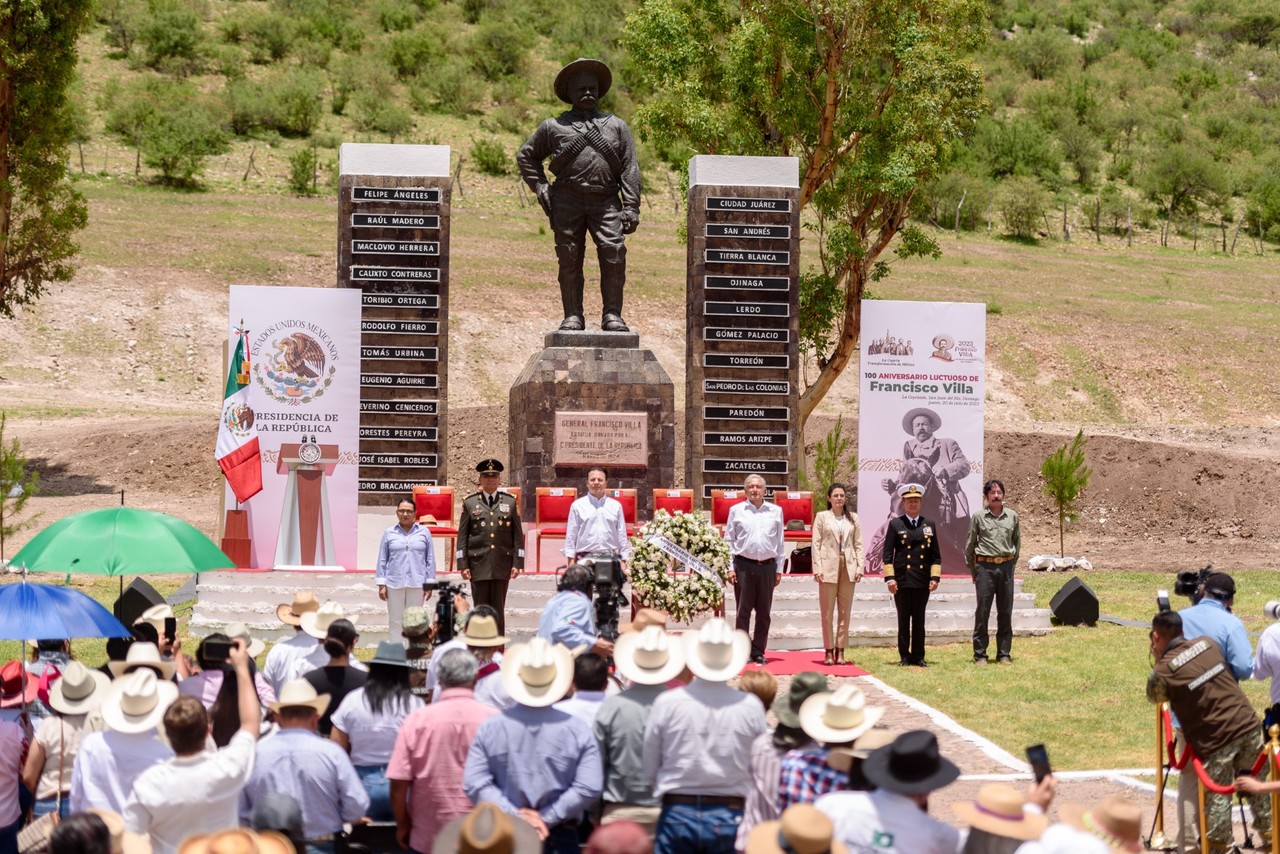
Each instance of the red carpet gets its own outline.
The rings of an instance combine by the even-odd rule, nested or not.
[[[822,662],[824,657],[824,650],[785,651],[768,650],[766,654],[767,664],[762,667],[775,676],[793,675],[803,671],[814,671],[830,676],[859,676],[868,675],[868,672],[854,665],[824,666]],[[748,665],[748,668],[755,668],[759,665]]]

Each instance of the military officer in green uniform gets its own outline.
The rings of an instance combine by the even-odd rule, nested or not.
[[[509,582],[517,576],[524,564],[524,539],[517,501],[513,495],[498,488],[504,465],[496,459],[486,459],[477,464],[481,489],[463,499],[458,530],[456,562],[463,579],[471,583],[473,607],[484,604],[492,606],[498,614],[498,633],[504,632],[505,617],[504,610]]]
[[[925,488],[915,483],[904,483],[897,489],[904,511],[903,515],[891,520],[885,538],[882,557],[886,584],[889,593],[893,595],[898,617],[898,644],[900,664],[924,667],[925,615],[929,595],[940,583],[941,561],[937,526],[935,522],[919,515]]]

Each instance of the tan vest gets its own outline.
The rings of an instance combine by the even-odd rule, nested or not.
[[[1202,760],[1236,740],[1260,729],[1260,722],[1248,700],[1238,685],[1216,642],[1208,637],[1198,637],[1169,647],[1154,669],[1166,686],[1172,711],[1177,716],[1187,740]]]

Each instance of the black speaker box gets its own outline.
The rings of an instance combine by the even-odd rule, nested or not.
[[[1066,583],[1053,597],[1050,603],[1050,608],[1054,617],[1064,625],[1095,625],[1099,617],[1099,604],[1097,596],[1077,575]]]
[[[140,577],[137,577],[125,588],[121,596],[116,600],[113,610],[114,615],[123,623],[126,628],[132,627],[145,611],[151,607],[165,603],[164,597],[147,582]]]

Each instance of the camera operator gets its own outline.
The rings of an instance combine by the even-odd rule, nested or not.
[[[613,643],[602,637],[598,637],[593,614],[594,571],[586,566],[575,564],[568,567],[559,579],[556,595],[551,598],[541,617],[537,634],[551,643],[559,643],[571,649],[583,646],[589,647],[591,651],[606,657],[612,655]]]
[[[1188,637],[1181,614],[1163,610],[1153,618],[1150,639],[1155,662],[1147,684],[1147,698],[1154,703],[1167,702],[1178,717],[1183,736],[1200,759],[1209,777],[1219,784],[1230,784],[1239,768],[1251,768],[1264,743],[1256,714],[1232,675],[1220,647],[1209,636]],[[1229,796],[1206,793],[1206,823],[1210,854],[1220,854],[1231,848],[1233,837]],[[1256,795],[1249,800],[1254,813],[1254,829],[1269,840],[1271,828],[1270,800]],[[1199,850],[1199,846],[1186,847],[1192,831],[1182,810],[1180,785],[1180,810],[1179,851]],[[1195,771],[1189,767],[1181,775],[1195,789]]]
[[[1190,638],[1206,637],[1214,641],[1235,681],[1248,678],[1252,672],[1251,648],[1246,629],[1242,621],[1230,611],[1234,603],[1235,585],[1231,576],[1207,567],[1197,572],[1180,573],[1174,591],[1191,597],[1193,605],[1178,612],[1183,635]],[[1200,847],[1198,841],[1198,790],[1194,772],[1189,768],[1179,775],[1177,804],[1178,822],[1177,850],[1183,854],[1198,854]],[[1177,746],[1180,751],[1184,743],[1184,736],[1178,712],[1174,709],[1174,721]]]

